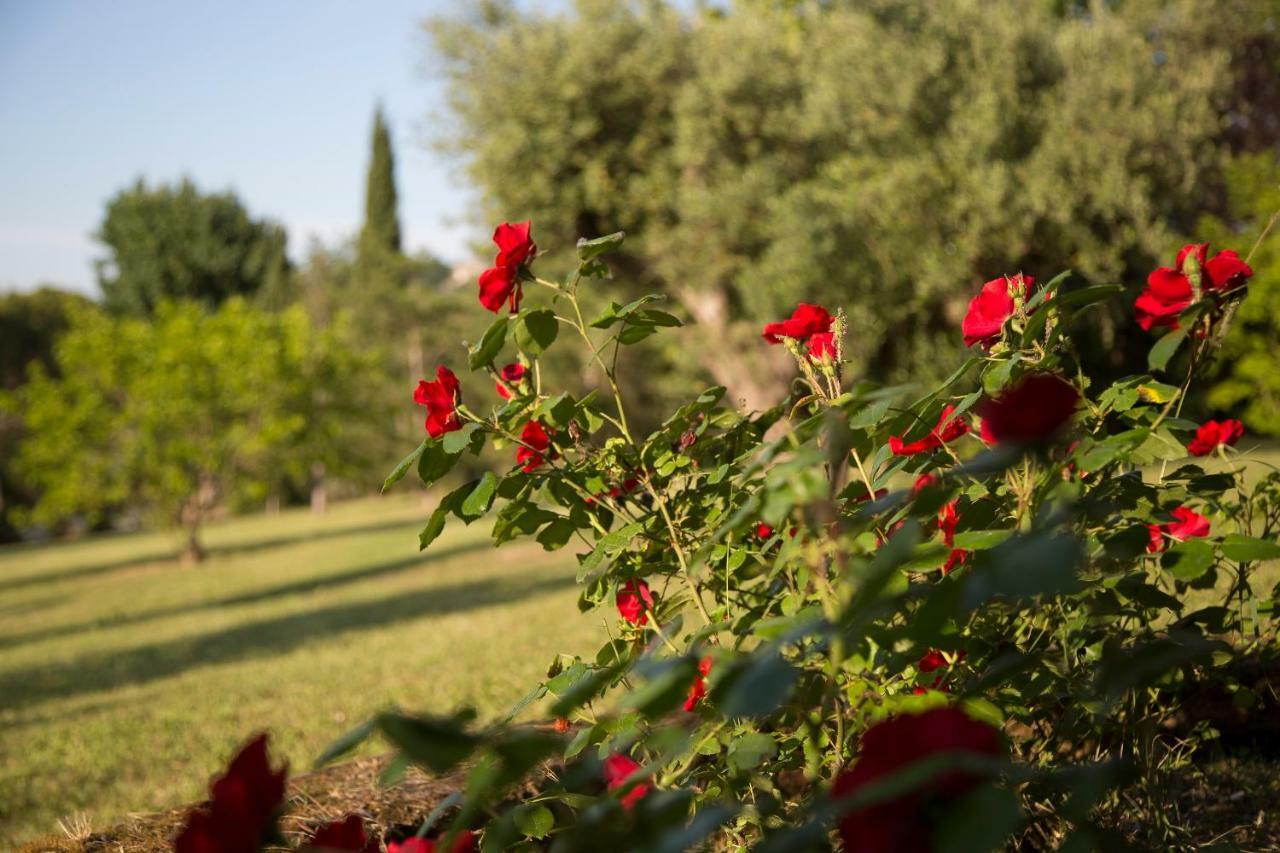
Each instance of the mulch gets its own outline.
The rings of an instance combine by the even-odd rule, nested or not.
[[[385,841],[411,836],[436,805],[461,788],[466,776],[460,773],[437,778],[411,768],[395,786],[384,787],[378,782],[389,757],[372,757],[351,761],[291,778],[282,829],[291,846],[296,846],[319,825],[354,813],[363,817],[368,832]],[[22,845],[19,853],[110,853],[172,850],[172,841],[184,823],[191,805],[160,813],[132,816],[127,822],[79,838],[49,837]]]

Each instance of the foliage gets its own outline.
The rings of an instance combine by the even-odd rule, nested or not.
[[[98,280],[108,309],[119,314],[149,315],[168,299],[193,299],[212,307],[233,296],[258,297],[267,307],[279,307],[290,302],[285,232],[279,224],[253,219],[233,193],[202,193],[188,178],[175,185],[148,186],[141,180],[110,200],[97,238],[108,248],[108,258],[98,262]]]
[[[381,108],[375,112],[371,141],[371,152],[366,181],[365,217],[359,243],[361,255],[382,253],[398,255],[402,253],[400,225],[397,208],[397,193],[394,174],[394,159],[389,131]]]
[[[161,303],[151,319],[112,317],[88,311],[76,312],[72,327],[56,345],[55,376],[38,369],[10,403],[25,423],[26,437],[20,446],[14,469],[40,496],[28,519],[37,524],[53,524],[79,514],[93,520],[119,507],[138,508],[162,523],[185,525],[190,532],[191,556],[198,556],[197,530],[206,515],[218,504],[257,501],[307,477],[313,461],[347,470],[363,461],[350,456],[343,426],[362,407],[361,358],[340,345],[337,335],[314,332],[300,308],[269,315],[235,298],[212,313],[195,303]]]
[[[517,13],[512,4],[486,3],[481,14],[433,21],[436,47],[448,74],[459,134],[455,141],[494,218],[534,218],[549,244],[567,245],[579,234],[624,229],[630,238],[616,264],[624,281],[666,291],[707,331],[692,347],[716,380],[758,408],[779,391],[775,361],[741,370],[713,356],[715,342],[730,341],[743,352],[753,331],[733,321],[780,314],[801,299],[854,303],[847,356],[858,370],[892,377],[939,378],[960,362],[946,340],[971,290],[991,269],[1028,271],[1067,260],[1086,281],[1107,283],[1144,274],[1164,246],[1212,201],[1236,50],[1255,2],[1208,4],[1187,0],[1082,4],[1005,0],[918,4],[890,0],[853,4],[741,2],[680,13],[676,4],[580,0],[569,14]],[[1097,360],[1114,351],[1115,369],[1138,353],[1117,345],[1117,335],[1132,326],[1126,312],[1112,311],[1098,317],[1102,346],[1088,348]]]
[[[90,302],[80,295],[44,285],[31,293],[11,293],[0,296],[0,393],[12,390],[25,383],[30,365],[39,364],[46,370],[52,370],[55,340],[68,327],[72,310],[89,310]],[[17,505],[29,506],[35,497],[21,487],[11,471],[11,464],[22,433],[21,418],[0,409],[0,542],[16,540],[19,534],[8,518],[10,511]]]
[[[612,304],[592,320],[582,313],[578,294],[608,285],[605,258],[622,243],[617,235],[578,243],[578,262],[563,283],[518,268],[526,286],[548,296],[496,320],[467,358],[470,368],[489,374],[512,359],[531,368],[488,408],[460,397],[447,366],[417,394],[438,427],[390,474],[388,488],[414,470],[428,486],[489,443],[512,454],[505,473],[487,472],[441,496],[418,540],[427,549],[454,518],[468,524],[490,516],[495,546],[528,537],[552,551],[574,544],[583,611],[617,608],[609,640],[595,656],[559,658],[508,718],[543,698],[559,719],[553,731],[476,725],[469,713],[427,718],[384,712],[340,739],[321,759],[329,762],[377,732],[408,762],[440,773],[469,761],[468,783],[442,835],[483,827],[483,850],[500,850],[548,837],[556,850],[685,849],[711,839],[729,849],[846,849],[994,850],[1014,838],[1036,847],[1097,848],[1122,816],[1141,824],[1139,841],[1161,848],[1177,843],[1182,831],[1157,793],[1163,775],[1184,766],[1213,735],[1205,727],[1161,735],[1183,698],[1209,683],[1235,694],[1242,709],[1259,701],[1231,675],[1240,656],[1275,646],[1274,591],[1254,588],[1259,562],[1280,558],[1280,474],[1250,480],[1232,463],[1211,471],[1189,461],[1187,443],[1228,460],[1234,433],[1201,447],[1207,433],[1179,416],[1190,387],[1248,290],[1240,277],[1213,283],[1190,245],[1167,275],[1185,277],[1192,293],[1176,326],[1151,346],[1149,369],[1105,386],[1082,373],[1075,334],[1088,314],[1134,295],[1114,286],[1081,286],[1066,273],[1040,285],[1009,277],[999,325],[950,377],[925,395],[849,377],[844,338],[853,321],[808,304],[766,329],[766,339],[790,353],[799,371],[785,400],[748,415],[723,406],[724,388],[704,390],[646,435],[634,432],[613,368],[634,344],[680,322],[653,296]],[[553,388],[541,356],[567,341],[581,344],[607,377],[612,393],[578,398]],[[995,300],[983,298],[970,308],[990,322]],[[538,791],[530,800],[517,793],[531,775]]]
[[[1280,373],[1277,369],[1276,343],[1280,336],[1280,244],[1271,239],[1260,244],[1251,261],[1257,273],[1250,283],[1251,297],[1242,303],[1220,353],[1219,378],[1209,391],[1206,402],[1212,407],[1236,412],[1251,430],[1280,437]],[[1280,159],[1272,152],[1240,156],[1231,163],[1227,173],[1230,192],[1230,208],[1239,220],[1230,224],[1216,217],[1203,217],[1199,233],[1219,243],[1238,242],[1243,250],[1258,232],[1267,226],[1269,217],[1280,208]]]

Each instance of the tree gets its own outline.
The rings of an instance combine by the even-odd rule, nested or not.
[[[109,256],[97,264],[99,282],[107,308],[118,314],[148,315],[167,299],[193,299],[213,307],[232,296],[253,296],[260,293],[275,306],[287,302],[289,265],[286,254],[286,235],[283,227],[266,220],[254,220],[232,192],[204,194],[187,178],[178,184],[149,187],[141,180],[109,201],[98,238],[109,250]]]
[[[1277,359],[1277,342],[1280,338],[1280,235],[1273,231],[1249,259],[1255,274],[1249,285],[1250,295],[1241,305],[1223,344],[1218,364],[1218,381],[1209,391],[1205,400],[1211,407],[1235,413],[1254,432],[1280,437],[1280,372]],[[1217,248],[1234,248],[1245,256],[1272,216],[1280,212],[1280,160],[1274,152],[1263,152],[1238,156],[1227,168],[1231,220],[1207,216],[1196,230],[1199,240],[1212,240]]]
[[[389,130],[380,106],[375,112],[371,141],[371,152],[366,181],[365,216],[359,243],[361,257],[371,259],[380,256],[397,256],[402,253],[401,232],[398,214],[398,197],[394,174],[394,158]]]
[[[11,392],[24,384],[33,365],[38,365],[46,371],[54,370],[54,347],[58,337],[70,326],[72,312],[91,310],[92,304],[81,295],[46,285],[28,293],[11,293],[0,296],[0,394]],[[0,406],[0,542],[17,540],[19,533],[9,520],[9,511],[20,506],[30,506],[35,497],[17,482],[12,470],[12,461],[22,434],[22,422],[16,411],[11,412]]]
[[[1139,281],[1213,198],[1240,15],[1232,11],[1248,2],[1218,5],[1176,0],[1090,5],[979,0],[927,5],[889,0],[852,4],[744,3],[681,14],[670,4],[580,0],[570,15],[519,14],[510,4],[490,4],[485,15],[434,21],[435,45],[448,75],[457,142],[493,220],[532,218],[545,245],[563,244],[580,233],[629,232],[619,277],[655,284],[680,301],[706,334],[703,367],[754,405],[771,395],[757,380],[769,371],[717,355],[755,332],[739,318],[781,316],[798,302],[838,298],[850,304],[850,354],[859,372],[882,376],[945,372],[958,356],[936,342],[962,312],[973,285],[1004,271],[1040,275],[1063,264],[1094,282]],[[1130,318],[1115,310],[1100,327],[1109,337],[1089,350],[1119,369],[1142,342],[1124,336]]]
[[[27,430],[14,465],[17,473],[40,497],[26,517],[33,524],[53,524],[77,515],[93,521],[125,507],[135,508],[160,525],[180,525],[186,532],[184,559],[201,559],[200,526],[216,507],[257,503],[288,484],[304,484],[314,461],[336,469],[355,469],[366,459],[354,457],[344,433],[344,423],[359,425],[366,362],[343,346],[337,334],[316,334],[301,307],[270,314],[234,298],[213,312],[193,302],[159,304],[150,320],[77,311],[72,327],[56,345],[55,376],[40,369],[15,396]]]

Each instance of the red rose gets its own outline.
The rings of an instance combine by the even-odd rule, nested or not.
[[[1219,445],[1232,446],[1243,436],[1244,432],[1243,424],[1238,420],[1229,419],[1221,422],[1210,420],[1206,422],[1198,428],[1194,439],[1186,446],[1191,455],[1199,457],[1211,454]]]
[[[518,362],[509,364],[503,367],[500,372],[501,382],[495,382],[497,393],[504,399],[508,400],[512,397],[509,387],[516,388],[522,383],[527,372],[526,366]]]
[[[686,712],[692,712],[700,701],[705,697],[706,691],[705,678],[709,675],[712,664],[711,657],[701,659],[698,665],[698,671],[689,688],[688,694],[683,707]]]
[[[375,839],[369,839],[366,835],[362,819],[353,813],[341,821],[336,821],[325,824],[317,829],[310,840],[305,843],[305,847],[339,851],[349,851],[353,853],[379,853],[380,846]]]
[[[438,438],[447,433],[460,429],[462,425],[455,406],[461,401],[459,384],[455,375],[445,365],[438,365],[437,370],[437,380],[430,382],[424,380],[420,381],[414,393],[414,403],[427,407],[428,412],[425,424],[426,431],[433,438]]]
[[[387,853],[436,853],[440,850],[436,840],[412,837],[398,842],[390,842],[387,846]],[[475,834],[469,829],[461,832],[457,835],[449,849],[449,853],[471,853],[477,849]]]
[[[1020,273],[1013,276],[1005,276],[985,283],[978,294],[970,302],[962,324],[962,331],[965,345],[969,347],[980,344],[987,350],[998,341],[1005,323],[1015,311],[1015,297],[1026,299],[1034,286],[1035,278]]]
[[[958,566],[967,562],[970,552],[963,549],[953,549],[950,553],[947,560],[942,568],[942,575],[947,575]]]
[[[531,473],[550,458],[555,458],[555,452],[548,452],[550,445],[550,439],[546,431],[538,421],[530,421],[524,426],[521,436],[522,446],[518,447],[516,455],[517,464],[521,465],[524,472]]]
[[[174,842],[176,853],[257,853],[267,832],[271,827],[283,803],[285,791],[286,769],[272,772],[267,753],[267,734],[262,734],[246,745],[231,761],[226,773],[211,784],[211,801],[205,808],[191,812],[183,829]]]
[[[771,344],[780,344],[782,338],[791,338],[806,344],[812,336],[830,333],[833,319],[825,308],[801,302],[788,320],[780,322],[770,323],[765,326],[763,332],[764,339]]]
[[[974,720],[956,708],[946,707],[929,710],[922,714],[892,717],[871,727],[860,738],[856,763],[837,778],[832,793],[835,798],[847,798],[919,761],[938,754],[959,753],[997,757],[1007,754],[997,729]],[[844,814],[839,827],[845,853],[928,853],[933,847],[931,837],[939,807],[955,801],[983,782],[981,777],[967,770],[953,769],[936,774],[905,793]]]
[[[994,398],[986,400],[979,407],[984,433],[997,443],[1031,444],[1045,442],[1054,437],[1071,418],[1080,400],[1080,395],[1074,386],[1051,374],[1039,373],[1029,375]]]
[[[1210,523],[1207,518],[1183,506],[1179,506],[1172,511],[1174,521],[1161,524],[1148,524],[1149,536],[1148,553],[1156,553],[1164,551],[1168,545],[1166,537],[1181,541],[1191,538],[1203,538],[1210,534]]]
[[[816,361],[832,360],[836,359],[836,350],[833,332],[823,332],[811,336],[808,341],[808,353],[810,358]]]
[[[500,311],[504,303],[509,304],[511,313],[518,312],[523,293],[522,285],[516,268],[507,266],[496,266],[483,271],[479,278],[479,300],[485,308],[495,313]]]
[[[607,783],[608,790],[612,791],[624,786],[633,774],[640,770],[640,765],[628,756],[620,754],[608,756],[604,763],[604,773]],[[623,807],[629,810],[648,793],[650,786],[646,783],[640,783],[631,788],[621,799]]]
[[[495,260],[495,265],[517,267],[532,259],[538,250],[536,244],[531,238],[531,220],[520,223],[503,223],[496,227],[493,236],[493,242],[497,245],[499,250]]]
[[[959,518],[957,507],[958,501],[954,500],[944,505],[938,514],[938,522],[939,530],[943,535],[944,543],[949,547],[954,546],[954,537]]]
[[[1146,290],[1135,301],[1135,311],[1139,325],[1148,331],[1157,326],[1177,327],[1179,315],[1191,305],[1196,296],[1187,263],[1189,257],[1194,256],[1200,272],[1200,290],[1205,291],[1227,292],[1244,284],[1253,273],[1252,269],[1240,259],[1234,251],[1226,250],[1207,260],[1208,244],[1187,244],[1178,253],[1175,268],[1161,267],[1149,274]]]
[[[1253,274],[1253,270],[1233,250],[1223,250],[1203,264],[1204,276],[1201,283],[1205,289],[1221,292],[1227,292],[1245,284]]]
[[[902,436],[893,436],[889,438],[889,446],[894,455],[903,456],[916,454],[933,450],[960,437],[969,431],[969,426],[961,417],[951,418],[956,407],[949,405],[943,409],[938,423],[928,435],[914,442],[905,443]]]
[[[914,482],[912,490],[913,494],[917,493],[926,488],[937,483],[939,478],[934,473],[926,473],[919,476]]]
[[[622,618],[634,625],[645,625],[648,620],[648,612],[654,608],[654,600],[648,584],[642,579],[630,579],[617,589],[615,600],[616,606]]]
[[[522,297],[521,268],[536,254],[537,248],[530,236],[531,222],[516,223],[503,223],[495,229],[493,240],[499,249],[493,266],[482,273],[479,280],[480,291],[479,296],[480,302],[489,310],[497,313],[505,302],[509,304],[511,313],[517,313]]]

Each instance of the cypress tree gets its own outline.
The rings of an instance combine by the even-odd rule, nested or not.
[[[398,201],[394,175],[394,159],[389,131],[380,106],[375,112],[371,143],[371,153],[366,182],[365,219],[360,238],[359,250],[363,266],[375,266],[383,260],[401,255],[401,233],[397,207]]]

